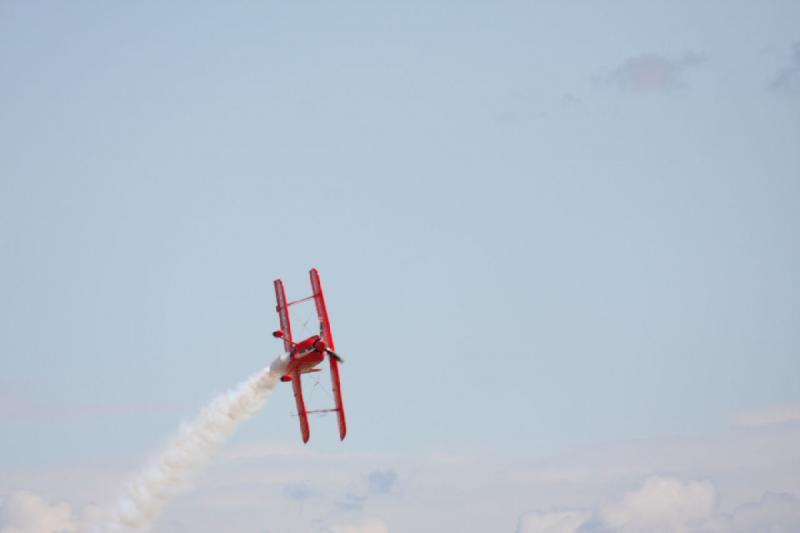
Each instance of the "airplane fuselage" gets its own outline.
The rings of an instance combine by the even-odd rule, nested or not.
[[[296,344],[289,353],[289,361],[287,367],[286,374],[280,379],[285,382],[292,380],[291,375],[296,371],[300,373],[305,373],[319,371],[316,367],[325,359],[326,353],[326,345],[319,335],[314,335]]]

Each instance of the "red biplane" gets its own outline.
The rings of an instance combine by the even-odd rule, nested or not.
[[[272,335],[283,340],[285,349],[288,354],[288,361],[285,375],[281,377],[281,381],[292,383],[300,424],[303,442],[308,442],[310,435],[308,413],[336,412],[338,421],[340,439],[344,440],[346,433],[346,422],[340,387],[339,364],[342,360],[335,350],[329,319],[318,271],[311,268],[310,279],[313,292],[311,296],[294,301],[287,301],[282,280],[278,279],[274,281],[277,304],[276,308],[280,321],[280,329],[275,331]],[[327,356],[329,361],[333,396],[335,403],[335,408],[310,411],[306,410],[301,381],[302,374],[321,371],[317,367]],[[320,333],[298,342],[293,341],[290,319],[289,306],[314,299],[320,326]]]

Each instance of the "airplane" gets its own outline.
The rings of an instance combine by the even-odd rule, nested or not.
[[[343,362],[341,357],[336,353],[327,309],[318,271],[314,267],[309,271],[313,295],[294,301],[287,301],[283,283],[281,279],[274,280],[274,284],[277,303],[276,307],[281,328],[273,332],[273,336],[283,340],[284,348],[288,355],[288,361],[285,374],[279,379],[284,382],[292,382],[303,442],[307,443],[311,434],[307,414],[325,412],[337,412],[340,441],[345,439],[346,433],[346,421],[340,386],[339,363]],[[328,356],[335,408],[308,411],[305,406],[301,378],[302,374],[321,371],[317,366]],[[293,342],[289,311],[289,306],[306,301],[314,299],[320,326],[320,335],[313,335],[299,342]]]

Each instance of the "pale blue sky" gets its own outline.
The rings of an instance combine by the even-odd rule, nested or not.
[[[274,358],[281,346],[268,335],[276,326],[271,280],[283,276],[290,296],[305,296],[309,267],[321,269],[338,347],[347,360],[342,377],[351,435],[338,444],[332,419],[312,421],[312,448],[377,453],[467,449],[543,457],[569,447],[641,437],[694,434],[720,429],[739,410],[800,403],[800,244],[800,59],[792,53],[800,38],[797,2],[423,2],[159,3],[0,2],[0,424],[0,466],[64,464],[96,458],[142,457],[212,394],[236,383]],[[299,440],[289,387],[283,386],[235,441]]]

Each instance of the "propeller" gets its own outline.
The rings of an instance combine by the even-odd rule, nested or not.
[[[326,348],[325,350],[327,354],[334,358],[337,362],[342,363],[344,363],[344,361],[341,356],[340,356],[335,352],[333,350]]]

